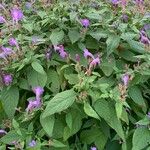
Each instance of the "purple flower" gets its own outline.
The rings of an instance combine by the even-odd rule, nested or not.
[[[117,5],[119,2],[119,0],[111,0],[111,1],[113,5]]]
[[[54,45],[54,49],[56,53],[57,52],[64,51],[64,46],[62,45]]]
[[[17,46],[18,44],[16,39],[14,38],[10,38],[9,41],[9,45],[12,46]]]
[[[33,140],[29,143],[29,147],[35,147],[37,143],[35,142],[37,141]]]
[[[59,55],[60,53],[60,55],[63,59],[67,57],[69,55],[64,51],[60,51]]]
[[[32,7],[32,3],[28,2],[27,3],[26,1],[25,6],[27,9],[31,9]]]
[[[93,58],[94,60],[94,56],[86,49],[84,49],[84,56],[86,59],[89,58]]]
[[[52,51],[47,51],[45,55],[45,56],[48,61],[50,59],[52,55]]]
[[[80,60],[80,55],[78,54],[75,55],[75,59],[78,63]]]
[[[100,64],[100,60],[98,56],[97,58],[95,58],[91,61],[90,66],[90,68],[94,67],[95,69],[96,65],[99,65]]]
[[[144,45],[149,45],[150,43],[150,41],[145,32],[142,30],[140,33],[140,39],[141,43],[146,44]]]
[[[54,45],[54,49],[56,53],[57,51],[59,54],[63,59],[67,57],[68,55],[66,51],[65,50],[63,45]]]
[[[34,86],[33,91],[36,95],[36,99],[39,100],[42,95],[44,91],[44,89],[42,87],[38,86],[36,87],[35,88]]]
[[[95,147],[91,147],[91,150],[97,150],[97,148]]]
[[[4,17],[2,16],[0,16],[0,23],[5,23],[6,21]]]
[[[149,119],[150,117],[150,113],[149,111],[147,115],[148,117]]]
[[[5,74],[4,76],[3,74],[3,81],[6,86],[10,85],[11,84],[13,79],[12,77],[13,76],[9,74]]]
[[[0,58],[6,59],[6,57],[12,54],[13,53],[14,53],[11,48],[6,47],[2,46],[0,47],[2,51],[0,54]]]
[[[0,130],[0,135],[3,134],[7,134],[7,132],[5,130],[1,129]]]
[[[41,107],[41,100],[39,99],[35,99],[37,100],[30,100],[28,105],[26,109],[27,112],[32,112],[34,108],[35,109]]]
[[[125,14],[122,15],[122,20],[125,22],[129,21],[128,20],[128,16]]]
[[[145,24],[143,28],[145,30],[150,30],[150,24]]]
[[[11,16],[13,20],[13,21],[18,22],[18,21],[23,19],[23,12],[18,8],[13,8],[11,11]]]
[[[129,80],[129,75],[128,74],[124,74],[122,77],[122,81],[125,87],[126,85],[127,87]]]
[[[81,22],[82,26],[87,28],[90,24],[90,21],[87,19],[81,19]]]

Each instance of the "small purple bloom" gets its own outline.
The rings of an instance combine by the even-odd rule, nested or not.
[[[87,19],[81,19],[81,22],[82,26],[87,28],[90,24],[90,21]]]
[[[13,21],[18,22],[18,21],[23,19],[23,12],[18,8],[13,8],[11,11],[11,16],[13,20]]]
[[[86,49],[84,49],[84,56],[86,59],[89,58],[93,58],[94,60],[94,56]]]
[[[0,16],[0,23],[5,23],[6,21],[4,17],[2,16]]]
[[[42,95],[44,91],[44,89],[42,87],[38,86],[33,88],[33,92],[36,94],[36,98],[37,100],[40,99],[40,98]]]
[[[113,5],[117,5],[119,2],[119,0],[111,0],[111,1]]]
[[[64,46],[62,45],[55,45],[53,46],[55,51],[56,52],[64,51]]]
[[[150,30],[150,24],[145,24],[143,28],[145,30]]]
[[[3,81],[6,86],[10,85],[11,84],[13,79],[12,77],[13,76],[9,74],[5,74],[4,76],[3,74]]]
[[[47,51],[45,55],[45,56],[48,61],[50,59],[52,55],[52,51]]]
[[[147,115],[148,117],[149,119],[150,117],[150,113],[149,111]]]
[[[144,45],[149,45],[150,43],[150,41],[145,32],[142,30],[140,33],[140,39],[141,43],[146,44]]]
[[[125,22],[129,21],[128,20],[128,16],[125,14],[122,15],[122,20]]]
[[[33,140],[29,143],[29,147],[35,147],[36,146],[36,142],[37,141]]]
[[[5,130],[1,129],[0,130],[0,135],[3,134],[7,134],[7,132]]]
[[[14,38],[10,38],[9,41],[9,45],[12,46],[17,46],[18,44],[16,39]]]
[[[60,53],[60,55],[63,59],[67,57],[69,55],[64,51],[60,51],[59,55]]]
[[[80,60],[80,55],[78,54],[75,55],[75,59],[78,63]]]
[[[95,69],[96,65],[99,65],[100,64],[100,60],[98,56],[97,58],[95,58],[91,61],[90,66],[90,67],[94,67]]]
[[[129,75],[128,74],[124,74],[122,77],[122,81],[125,87],[126,85],[127,87],[129,80]]]
[[[97,150],[97,148],[95,147],[91,147],[91,150]]]
[[[41,100],[39,99],[35,99],[37,100],[30,100],[28,105],[26,109],[27,112],[32,112],[32,110],[37,108],[41,107]]]
[[[10,54],[14,53],[12,49],[8,47],[2,47],[4,46],[1,47],[2,51],[6,54],[4,55],[12,55]]]
[[[27,9],[31,9],[32,7],[32,3],[28,2],[27,3],[26,1],[25,6]]]

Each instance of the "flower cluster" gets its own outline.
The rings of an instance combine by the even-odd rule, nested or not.
[[[42,87],[38,86],[33,88],[33,92],[35,93],[36,97],[34,100],[29,100],[29,103],[26,110],[28,111],[26,112],[32,112],[34,108],[35,109],[41,107],[41,96],[43,95],[44,89]]]
[[[57,52],[58,52],[60,56],[60,57],[64,59],[65,58],[68,56],[67,52],[65,50],[63,45],[55,45],[53,46],[56,53]]]

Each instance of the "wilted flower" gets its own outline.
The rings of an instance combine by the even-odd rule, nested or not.
[[[10,38],[9,41],[9,45],[12,46],[18,46],[17,40],[14,38]]]
[[[84,49],[84,56],[86,59],[89,58],[93,58],[94,60],[94,56],[86,49]]]
[[[129,75],[128,74],[124,74],[122,77],[122,81],[125,87],[126,85],[127,87],[129,80]]]
[[[90,68],[94,68],[93,67],[95,68],[97,64],[98,66],[100,63],[100,58],[98,57],[96,58],[94,58],[90,63]]]
[[[91,147],[91,150],[97,150],[97,148],[95,147]]]
[[[80,55],[78,54],[75,55],[75,59],[78,63],[80,60]]]
[[[29,147],[35,147],[36,146],[36,142],[37,141],[33,140],[29,143]]]
[[[3,81],[6,86],[10,85],[11,84],[13,79],[12,77],[13,76],[9,74],[5,74],[4,76],[3,74]]]
[[[18,21],[23,19],[23,12],[18,8],[13,8],[11,11],[11,16],[14,22],[18,22]]]
[[[41,107],[41,100],[39,99],[35,99],[37,100],[30,100],[26,110],[28,112],[32,112],[32,110],[37,108]]]
[[[38,86],[36,87],[35,88],[34,86],[33,91],[36,95],[36,99],[39,100],[42,95],[44,91],[44,89],[42,87]]]
[[[7,47],[2,46],[0,47],[2,51],[0,54],[0,58],[6,59],[6,57],[12,54],[13,53],[14,53],[12,49]]]
[[[81,22],[82,26],[87,28],[90,24],[90,21],[87,19],[81,19]]]
[[[7,134],[7,132],[5,130],[1,129],[0,130],[0,135],[3,134]]]
[[[5,23],[6,21],[4,17],[2,16],[0,16],[0,23]]]

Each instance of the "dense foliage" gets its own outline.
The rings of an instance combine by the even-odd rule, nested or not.
[[[149,0],[92,0],[52,0],[41,0],[27,2],[18,0],[10,1],[2,0],[0,7],[0,108],[0,150],[11,149],[46,150],[122,150],[150,150],[150,112],[149,108],[150,104],[150,3]]]

